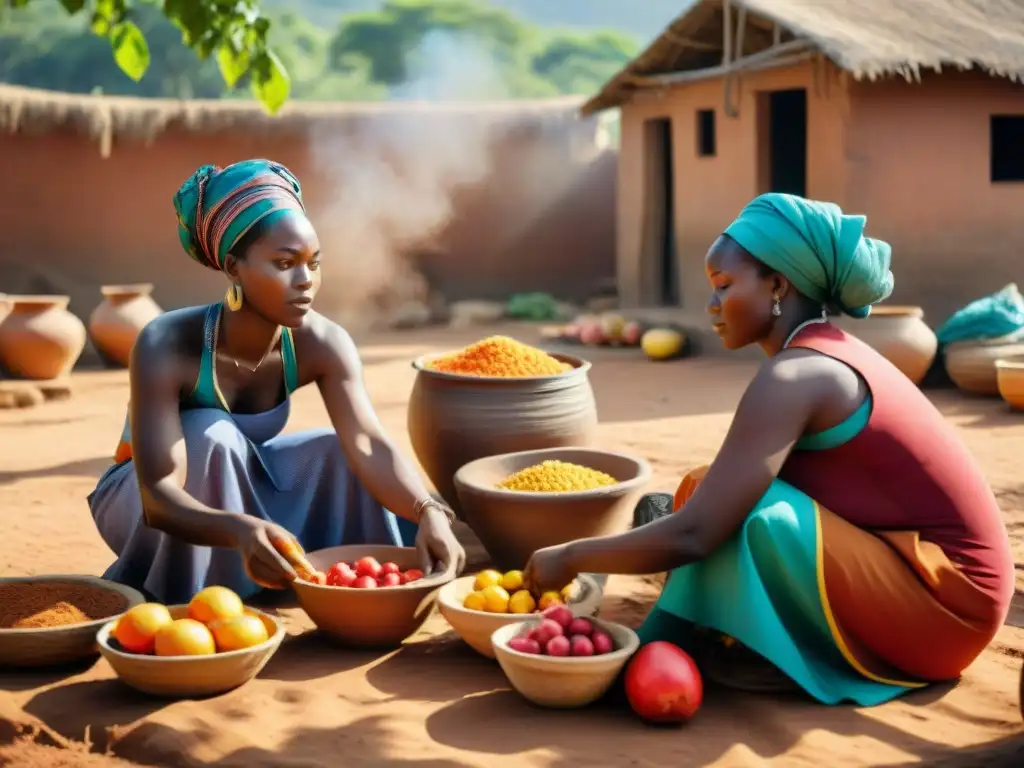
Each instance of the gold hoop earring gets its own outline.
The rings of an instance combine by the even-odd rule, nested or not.
[[[243,293],[240,285],[232,283],[229,287],[225,295],[225,302],[230,311],[239,311],[243,304]]]
[[[782,315],[780,299],[776,295],[773,299],[772,314],[774,317],[778,317]]]

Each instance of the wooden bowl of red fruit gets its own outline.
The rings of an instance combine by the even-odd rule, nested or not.
[[[492,642],[496,657],[511,685],[528,700],[540,706],[554,708],[578,708],[592,703],[602,697],[612,685],[630,658],[639,649],[639,638],[633,630],[623,625],[595,618],[577,617],[565,606],[552,606],[541,613],[539,619],[501,627],[492,634]]]
[[[454,570],[425,576],[419,568],[416,550],[412,548],[382,545],[350,545],[330,548],[307,553],[308,561],[327,578],[323,584],[299,578],[292,583],[302,607],[320,631],[348,646],[364,648],[396,648],[423,625],[432,609],[436,590],[456,577]]]

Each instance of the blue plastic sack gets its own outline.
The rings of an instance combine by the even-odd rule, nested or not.
[[[1019,292],[1015,283],[1011,283],[996,293],[974,301],[957,311],[938,328],[936,333],[939,343],[943,346],[952,342],[988,339],[1006,336],[1024,329],[1024,299]]]

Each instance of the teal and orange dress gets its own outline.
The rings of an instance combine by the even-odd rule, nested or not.
[[[418,527],[382,508],[351,471],[336,432],[328,427],[283,434],[290,412],[290,396],[298,386],[298,370],[291,330],[283,329],[280,343],[284,374],[282,402],[270,410],[256,414],[232,413],[218,386],[215,367],[217,330],[222,307],[219,303],[206,308],[202,356],[196,385],[181,400],[180,411],[187,458],[185,490],[200,502],[220,510],[256,516],[277,523],[295,535],[307,552],[342,544],[412,544]],[[146,525],[142,512],[142,502],[131,452],[130,425],[127,420],[112,464],[87,499],[99,533],[117,557],[103,577],[140,589],[156,600],[170,604],[187,602],[201,588],[215,584],[230,587],[246,598],[260,588],[247,577],[241,557],[235,550],[194,546]]]
[[[672,639],[681,626],[699,626],[723,632],[764,657],[822,703],[877,704],[931,682],[955,679],[982,652],[1005,620],[1014,588],[1014,570],[1005,525],[995,498],[980,469],[952,428],[914,384],[873,349],[828,323],[802,328],[789,344],[836,358],[856,371],[868,385],[869,398],[849,419],[827,432],[801,438],[776,479],[735,535],[706,560],[675,569],[641,632],[642,640]],[[701,467],[685,476],[676,493],[673,508],[681,509],[707,470]]]

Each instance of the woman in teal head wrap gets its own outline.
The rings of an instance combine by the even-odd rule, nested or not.
[[[671,572],[665,588],[640,632],[642,641],[666,640],[692,649],[707,676],[729,685],[761,690],[796,685],[823,703],[876,704],[934,681],[954,679],[978,656],[1005,620],[1015,583],[1007,534],[996,501],[979,468],[954,431],[913,383],[878,353],[828,322],[831,313],[867,318],[871,305],[888,297],[893,290],[889,245],[864,236],[865,217],[844,214],[837,206],[782,194],[765,194],[752,201],[711,247],[704,262],[712,293],[706,309],[724,345],[731,350],[757,343],[768,356],[743,396],[715,462],[686,474],[674,495],[653,494],[642,500],[629,533],[579,541],[538,551],[526,568],[526,578],[542,590],[566,583],[578,572],[637,574]]]
[[[265,160],[249,160],[221,168],[205,165],[183,184],[174,199],[180,243],[193,260],[228,277],[225,301],[168,312],[148,325],[137,338],[130,364],[131,399],[128,418],[111,467],[88,498],[99,532],[118,557],[104,576],[140,589],[165,604],[186,602],[203,587],[218,583],[247,597],[262,587],[280,588],[308,563],[288,558],[289,547],[274,544],[294,537],[307,550],[354,543],[416,544],[424,571],[463,568],[464,554],[451,531],[452,511],[429,494],[418,473],[383,432],[363,385],[360,360],[351,338],[341,327],[311,309],[321,281],[321,247],[305,209],[299,182],[284,166]],[[284,435],[292,392],[311,383],[319,388],[333,427]]]

